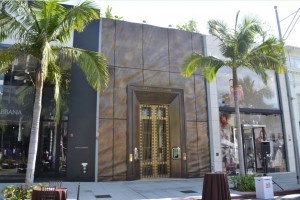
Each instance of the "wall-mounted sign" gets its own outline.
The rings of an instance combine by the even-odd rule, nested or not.
[[[22,115],[22,111],[18,109],[0,109],[0,115]]]
[[[86,146],[76,146],[75,149],[88,149],[88,147]]]

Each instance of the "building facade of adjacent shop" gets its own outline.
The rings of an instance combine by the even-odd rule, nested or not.
[[[300,132],[299,130],[300,126],[300,49],[299,47],[291,46],[286,46],[286,51],[285,51],[287,67],[288,67],[289,78],[291,91],[291,96],[294,110],[296,131],[298,136],[299,136]],[[298,149],[299,147],[299,137],[298,139]]]
[[[231,74],[227,67],[218,73],[216,81],[208,84],[199,71],[187,79],[181,75],[181,66],[185,57],[195,51],[208,55],[219,56],[217,41],[209,36],[172,29],[108,19],[101,19],[90,24],[82,34],[74,33],[72,46],[104,53],[107,58],[110,75],[110,81],[107,89],[99,94],[89,86],[78,66],[74,65],[70,72],[70,90],[65,92],[64,105],[60,124],[55,124],[53,117],[53,92],[50,85],[45,90],[40,132],[36,177],[61,177],[71,181],[94,181],[131,180],[153,178],[177,178],[200,177],[211,171],[226,171],[229,175],[239,174],[237,146],[234,124],[234,107],[232,103]],[[247,173],[263,172],[266,165],[268,172],[295,171],[292,137],[283,75],[277,75],[270,71],[268,85],[263,85],[262,81],[249,71],[242,69],[239,73],[239,99],[240,97],[245,163]],[[8,73],[0,77],[1,101],[1,169],[0,174],[24,176],[31,121],[33,89],[30,79],[34,69],[30,59],[25,57],[12,64]],[[268,164],[264,164],[260,149],[262,141],[269,145]],[[1,48],[6,48],[4,43]]]

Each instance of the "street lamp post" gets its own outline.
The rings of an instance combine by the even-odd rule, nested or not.
[[[289,71],[285,70],[284,74],[286,82],[287,94],[288,98],[289,110],[291,121],[292,132],[294,149],[295,158],[296,172],[297,183],[299,184],[300,165],[299,158],[298,137],[297,139],[296,129],[294,112],[291,94],[289,76],[288,77],[288,72]],[[278,29],[278,31],[280,39],[283,39],[282,36],[279,18],[278,15],[277,6],[274,6],[275,10],[276,17]]]

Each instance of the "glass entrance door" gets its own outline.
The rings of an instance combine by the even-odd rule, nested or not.
[[[141,178],[163,178],[170,177],[170,162],[169,139],[169,125],[168,106],[164,105],[140,105],[140,148],[141,152],[140,157],[140,170]]]
[[[244,149],[244,153],[245,169],[247,174],[255,173],[260,172],[260,173],[264,172],[264,160],[262,154],[261,143],[266,140],[265,126],[263,125],[258,126],[250,125],[243,125],[243,130],[242,128],[243,134]]]

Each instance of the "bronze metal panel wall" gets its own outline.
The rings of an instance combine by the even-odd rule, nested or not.
[[[202,121],[200,122],[206,121],[208,120],[207,111],[207,106],[206,89],[206,85],[203,76],[199,75],[195,75],[195,91],[196,105],[197,121]]]
[[[153,26],[145,25],[143,25],[143,45],[144,63],[144,69],[150,70],[169,71],[169,67],[168,46],[168,30]]]
[[[116,180],[126,180],[127,165],[126,164],[126,144],[123,142],[126,141],[127,120],[115,120],[114,123],[114,148],[113,159],[114,163],[113,167],[113,179]]]
[[[102,36],[101,34],[102,39],[101,40],[101,53],[102,53],[106,56],[108,64],[110,65],[114,65],[115,64],[114,62],[115,56],[114,58],[115,44],[115,26],[116,28],[115,20],[109,19],[104,19],[102,18],[101,22]]]
[[[98,158],[99,156],[98,163],[98,167],[99,181],[112,180],[113,172],[113,146],[114,142],[113,135],[114,128],[113,124],[113,120],[109,119],[100,119],[99,122],[99,126],[98,149]]]
[[[169,53],[170,59],[169,57],[170,63],[170,72],[181,72],[182,68],[181,66],[182,66],[183,61],[186,56],[192,53],[192,49],[191,34],[190,32],[182,31],[174,29],[169,29]]]
[[[127,68],[142,68],[143,65],[142,60],[142,26],[139,24],[132,23],[121,21],[116,21],[116,25],[115,58],[115,66]]]
[[[182,153],[185,153],[186,151],[182,144],[185,142],[181,140],[181,128],[182,124],[180,122],[180,98],[178,95],[172,102],[170,105],[169,110],[169,116],[171,116],[169,121],[170,139],[170,149],[179,147],[181,151],[180,159],[171,159],[171,177],[175,178],[179,178],[184,177],[184,174],[182,173],[183,169],[186,164],[186,160],[182,162]]]
[[[196,33],[192,33],[192,48],[194,52],[203,53],[203,38],[201,34]],[[202,71],[200,70],[197,71],[193,74],[197,74],[197,75],[201,74]]]
[[[105,90],[105,92],[100,93],[101,103],[100,101],[99,108],[99,114],[101,117],[102,118],[108,118],[112,119],[113,117],[113,104],[114,82],[114,68],[113,66],[109,66],[109,76],[110,80],[109,81],[108,86]]]
[[[198,141],[198,150],[199,162],[199,166],[200,176],[204,176],[206,174],[204,173],[210,172],[210,155],[209,138],[208,131],[207,122],[197,122]]]
[[[127,84],[131,83],[140,84],[142,81],[142,70],[137,69],[123,68],[117,68],[116,66],[115,70],[115,74],[114,95],[114,117],[120,119],[127,119],[127,91],[126,93]]]
[[[151,26],[144,24],[138,24],[121,21],[102,19],[102,50],[110,56],[108,56],[111,69],[111,79],[108,88],[105,92],[100,94],[100,128],[102,123],[112,123],[101,120],[112,119],[113,127],[109,132],[110,136],[115,144],[111,148],[109,152],[112,152],[112,160],[105,160],[109,165],[101,161],[101,156],[99,153],[99,175],[101,178],[103,170],[107,176],[106,166],[111,166],[113,169],[111,176],[111,180],[123,180],[123,174],[126,174],[128,179],[139,177],[139,167],[135,161],[130,162],[129,159],[134,147],[138,146],[139,126],[137,105],[141,103],[156,104],[164,104],[166,100],[171,103],[176,97],[177,93],[165,95],[172,89],[183,90],[180,102],[180,111],[184,121],[178,129],[182,132],[171,131],[170,149],[174,145],[181,145],[182,151],[187,153],[187,157],[188,161],[182,161],[180,167],[175,161],[171,161],[173,177],[196,177],[201,175],[201,170],[206,170],[209,158],[208,137],[203,135],[205,130],[207,135],[207,127],[203,126],[207,123],[207,110],[205,84],[200,72],[187,79],[181,75],[181,66],[184,58],[194,50],[202,51],[202,36],[199,34],[182,31]],[[146,93],[139,93],[139,90],[135,91],[140,97],[136,98],[132,91],[128,90],[129,85],[140,86],[145,88]],[[109,130],[101,128],[99,132],[99,142],[106,137],[107,133],[101,133]],[[126,147],[126,155],[116,155]],[[178,114],[179,111],[175,111],[172,115]],[[151,90],[156,87],[158,90]],[[123,138],[117,141],[116,138]],[[204,152],[204,156],[200,155]],[[190,160],[191,164],[187,164]],[[177,127],[172,125],[172,128]]]
[[[146,70],[144,72],[144,83],[145,85],[154,86],[161,86],[161,87],[165,86],[169,86],[170,82],[169,72],[156,71],[152,71]]]
[[[187,134],[186,132],[187,147],[187,151],[188,153],[187,158],[188,172],[188,176],[191,177],[199,177],[200,174],[199,169],[199,165],[198,146],[197,127],[197,123],[195,122],[186,122],[187,126],[186,125]]]
[[[184,90],[184,101],[186,120],[189,121],[196,121],[196,115],[195,100],[194,85],[195,87],[194,79],[193,77],[187,78],[178,73],[172,73],[170,74],[171,78],[171,82],[172,86],[177,87],[175,88],[180,88]]]

